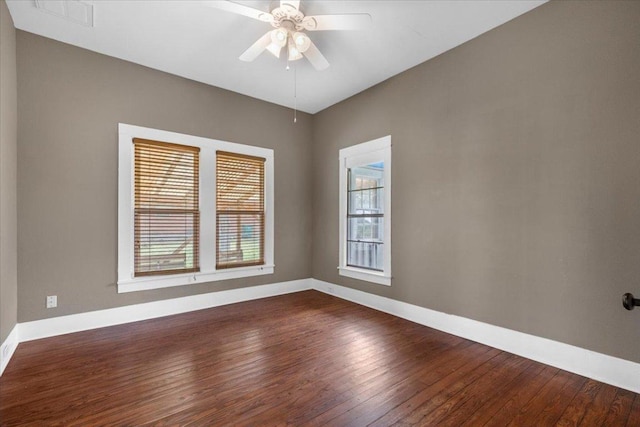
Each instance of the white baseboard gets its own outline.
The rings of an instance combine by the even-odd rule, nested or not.
[[[48,337],[86,330],[150,319],[241,302],[311,289],[311,279],[296,280],[209,293],[176,298],[95,311],[51,318],[27,322],[19,324],[19,341],[23,342]]]
[[[635,392],[640,394],[640,364],[556,341],[441,312],[360,291],[318,280],[312,279],[312,288],[316,290],[378,310],[436,329],[521,356],[608,384]]]
[[[0,377],[4,371],[17,347],[19,341],[18,334],[19,326],[16,324],[4,342],[0,346]]]
[[[312,289],[329,294],[439,330],[484,344],[552,366],[635,392],[640,394],[640,364],[578,347],[488,324],[459,316],[452,315],[345,287],[314,279],[297,280],[190,296],[46,319],[17,324],[0,348],[0,376],[5,369],[19,342],[27,341],[75,332],[171,315],[229,304]]]

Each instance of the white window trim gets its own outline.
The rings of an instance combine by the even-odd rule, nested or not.
[[[119,128],[118,204],[118,274],[117,287],[119,293],[155,289],[270,274],[274,272],[274,152],[270,149],[171,132],[120,123]],[[200,148],[200,176],[199,180],[200,192],[200,272],[166,275],[134,277],[134,182],[133,178],[134,162],[134,149],[133,138],[139,138],[192,146]],[[221,269],[216,271],[216,154],[217,150],[265,158],[265,265]]]
[[[340,275],[387,286],[391,286],[391,162],[391,135],[345,148],[339,151],[339,216],[339,262],[338,269]],[[384,262],[383,271],[379,272],[350,266],[347,265],[346,233],[347,229],[347,170],[352,167],[374,163],[379,161],[384,161],[384,235],[383,256]]]

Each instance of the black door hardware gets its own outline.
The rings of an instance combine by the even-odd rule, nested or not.
[[[623,305],[627,310],[631,310],[636,306],[640,306],[640,299],[636,299],[631,293],[625,293],[623,296],[622,301]]]

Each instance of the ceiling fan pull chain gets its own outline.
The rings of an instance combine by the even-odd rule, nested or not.
[[[298,122],[297,121],[297,68],[295,64],[294,63],[293,69],[294,67],[294,123]]]

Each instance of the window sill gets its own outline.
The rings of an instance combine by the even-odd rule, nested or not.
[[[387,286],[391,286],[391,276],[387,276],[382,272],[375,272],[370,270],[362,269],[351,267],[338,267],[339,273],[342,276],[344,276],[370,282]]]
[[[262,265],[260,266],[244,267],[207,272],[190,273],[164,276],[147,276],[118,281],[117,285],[118,289],[118,293],[123,293],[164,288],[168,287],[179,286],[233,279],[262,275],[273,274],[274,270],[274,265]]]

